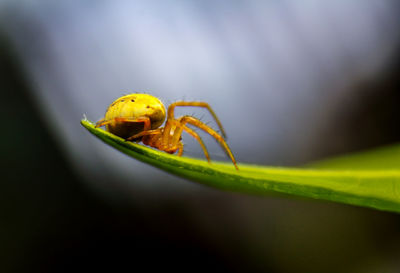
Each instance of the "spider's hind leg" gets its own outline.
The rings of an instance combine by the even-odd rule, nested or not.
[[[127,138],[126,140],[129,141],[131,141],[140,137],[148,135],[152,135],[161,134],[161,132],[162,132],[160,128],[157,129],[144,131],[143,131],[139,133]]]

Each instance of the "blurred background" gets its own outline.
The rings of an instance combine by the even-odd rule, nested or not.
[[[0,136],[2,178],[0,185],[0,272],[149,272],[162,270],[207,272],[400,272],[400,217],[395,214],[333,203],[308,200],[252,196],[220,191],[186,181],[134,160],[105,145],[88,133],[79,123],[84,114],[93,122],[102,118],[108,105],[123,94],[145,92],[161,98],[167,104],[177,100],[196,100],[210,102],[227,131],[229,144],[239,162],[267,165],[293,166],[339,154],[357,151],[400,141],[400,31],[400,5],[396,0],[336,1],[180,1],[98,1],[2,0],[0,4],[0,49],[2,130]],[[202,135],[213,160],[228,160],[212,138]],[[184,136],[185,155],[204,158],[199,145],[188,136]],[[184,108],[176,114],[192,114],[210,122],[212,117],[202,110]]]

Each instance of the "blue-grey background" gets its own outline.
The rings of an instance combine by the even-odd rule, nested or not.
[[[147,92],[160,98],[167,104],[176,100],[196,100],[209,102],[227,130],[229,144],[239,162],[286,166],[297,165],[337,154],[360,150],[399,141],[399,99],[400,5],[395,1],[152,1],[53,1],[3,0],[0,4],[0,17],[3,123],[1,136],[4,173],[0,200],[5,213],[0,225],[0,254],[4,259],[2,272],[49,272],[138,270],[145,265],[149,271],[168,269],[195,271],[216,270],[223,272],[383,272],[397,272],[400,268],[399,261],[400,222],[397,215],[331,203],[269,197],[265,198],[222,192],[194,184],[133,160],[105,145],[86,132],[78,123],[84,114],[93,122],[101,118],[108,105],[121,95],[133,92]],[[199,145],[188,136],[184,136],[185,155],[204,158]],[[228,160],[224,153],[210,137],[202,134],[214,160]],[[193,114],[208,122],[212,118],[204,111],[185,107],[176,114]]]

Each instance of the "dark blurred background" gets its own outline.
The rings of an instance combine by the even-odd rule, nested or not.
[[[100,119],[111,102],[123,94],[134,92],[147,92],[159,97],[167,104],[175,100],[203,100],[211,104],[222,121],[229,136],[229,143],[239,162],[285,166],[299,165],[327,157],[393,143],[400,141],[400,79],[400,5],[395,1],[208,1],[51,1],[5,0],[0,3],[0,48],[2,129],[0,136],[2,176],[0,187],[0,272],[149,272],[162,270],[211,272],[400,272],[400,217],[396,214],[332,203],[307,200],[252,196],[214,190],[170,175],[127,157],[101,143],[78,124],[84,113],[92,122]],[[203,158],[202,152],[195,141],[185,136],[185,155]],[[212,139],[203,136],[214,160],[227,160]],[[211,120],[207,113],[193,109],[186,109],[179,114],[190,112],[206,121]]]

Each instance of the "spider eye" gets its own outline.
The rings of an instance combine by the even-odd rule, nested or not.
[[[149,104],[148,106],[147,104],[146,108],[150,108]]]
[[[131,99],[131,102],[135,102],[135,100],[133,99]]]
[[[121,102],[124,102],[124,100],[121,100]]]

